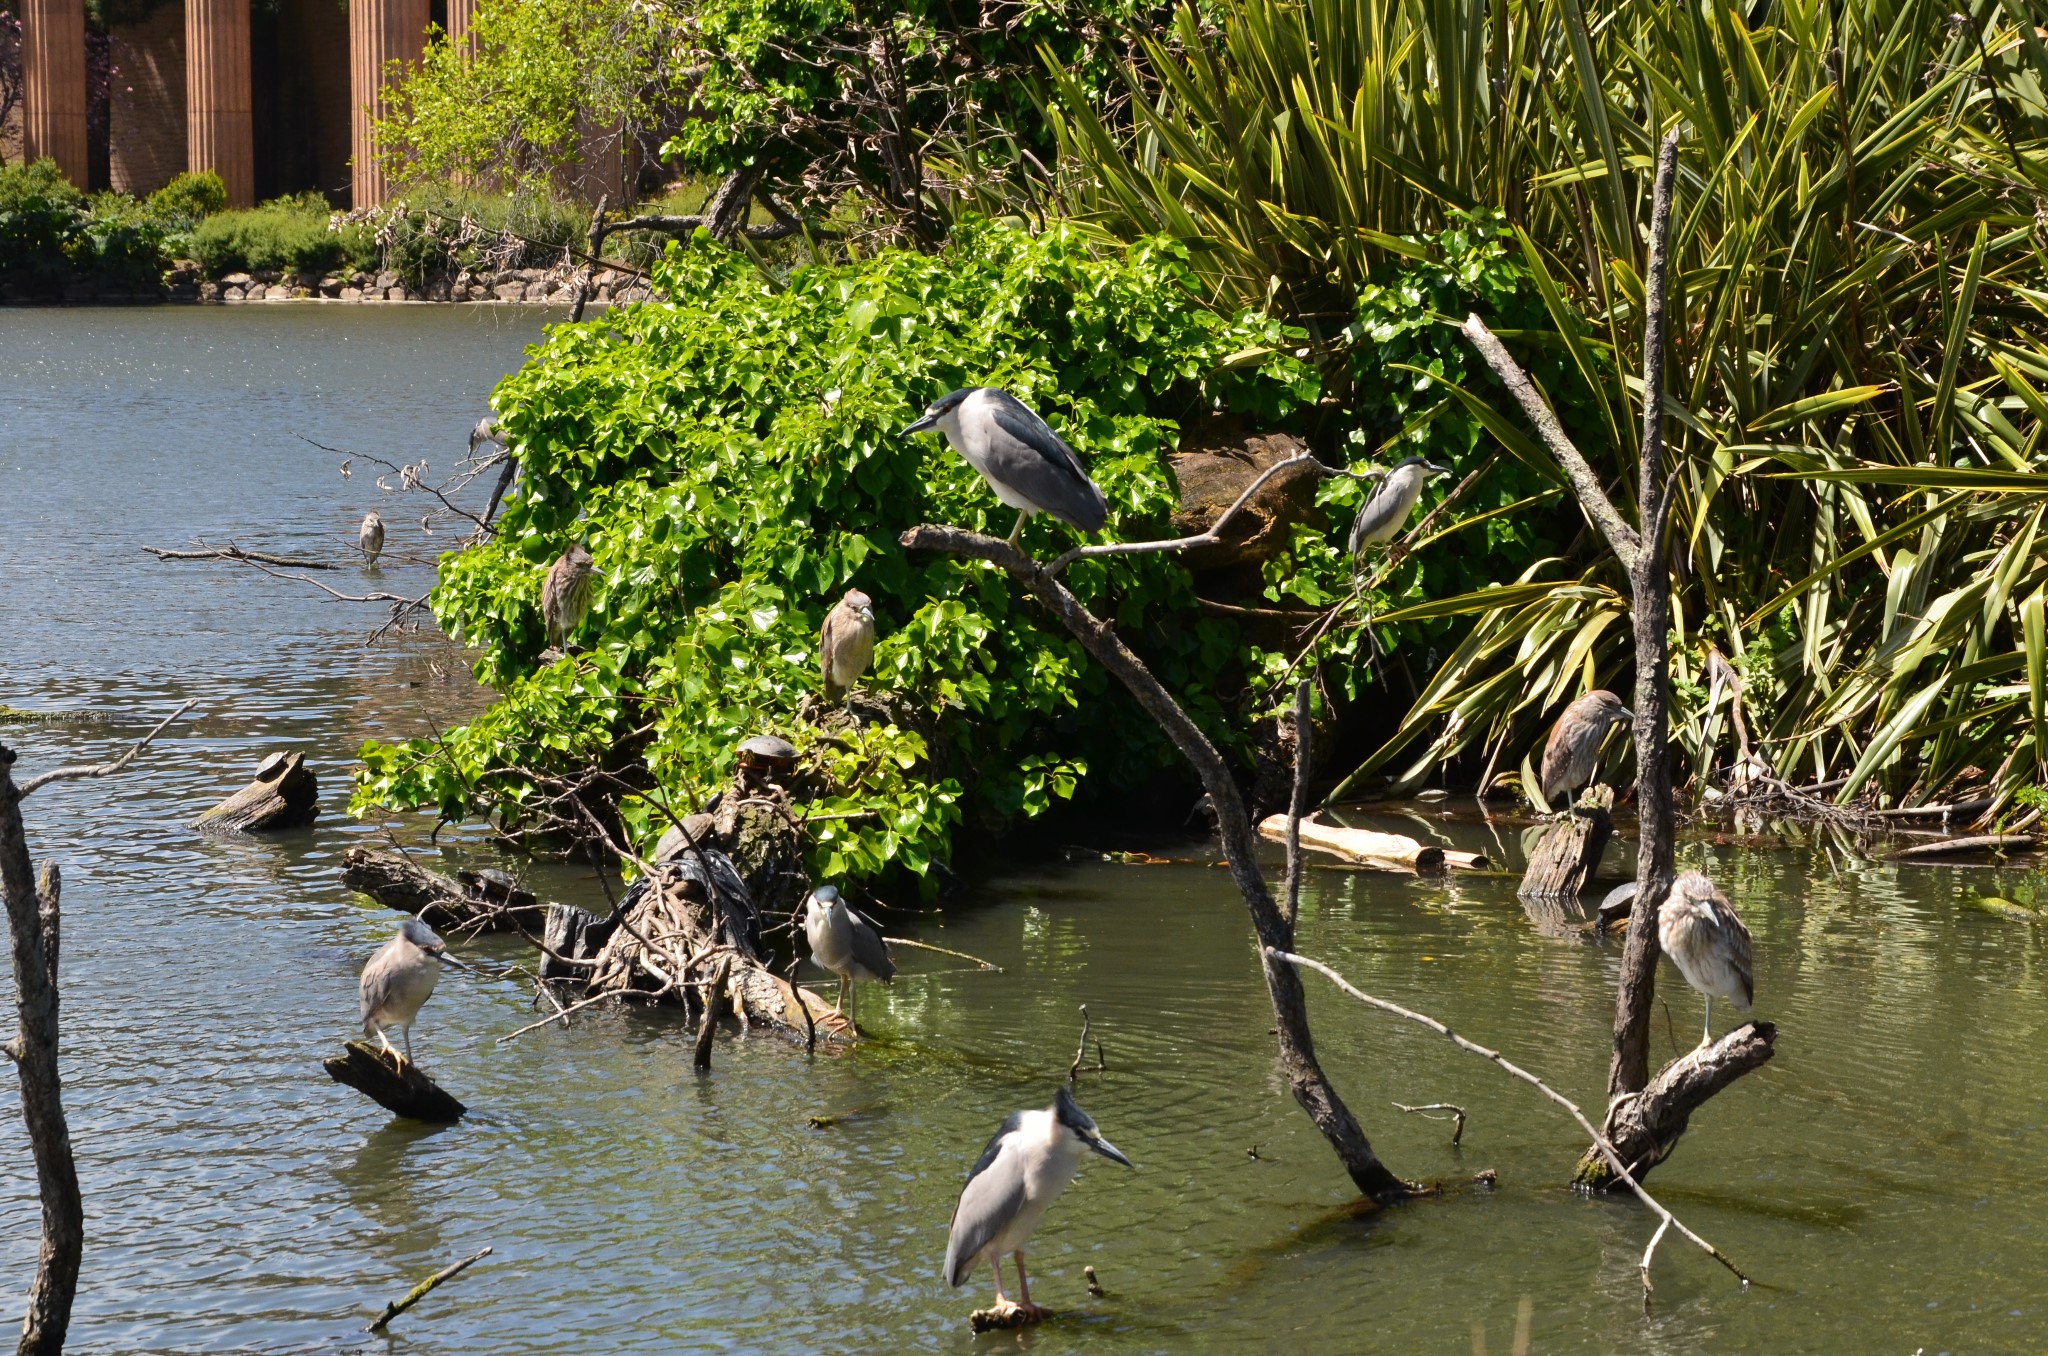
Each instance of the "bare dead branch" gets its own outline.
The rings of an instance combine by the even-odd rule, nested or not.
[[[1427,1119],[1440,1120],[1444,1117],[1427,1114],[1434,1112],[1454,1112],[1455,1122],[1451,1143],[1453,1147],[1459,1147],[1467,1115],[1463,1107],[1447,1103],[1435,1103],[1419,1105],[1407,1105],[1398,1103],[1392,1104],[1401,1112],[1413,1114],[1423,1114]]]
[[[191,551],[181,551],[145,546],[140,548],[162,560],[244,560],[282,566],[322,570],[335,570],[343,567],[330,562],[250,551],[231,544],[224,547],[214,547]]]
[[[26,780],[20,787],[17,798],[24,799],[41,787],[55,782],[103,777],[115,774],[126,768],[163,730],[197,704],[197,699],[190,699],[165,718],[119,758],[110,762],[96,765],[75,765],[56,768]]]
[[[1286,874],[1284,916],[1290,927],[1297,921],[1302,874],[1301,822],[1306,812],[1312,737],[1310,713],[1311,682],[1305,678],[1297,685],[1293,716],[1295,749],[1293,782],[1286,836]]]
[[[477,1252],[443,1269],[416,1286],[401,1299],[388,1305],[383,1313],[364,1331],[373,1333],[382,1331],[390,1321],[413,1306],[439,1285],[455,1277],[478,1261],[492,1254],[494,1248],[487,1246]]]
[[[1067,1080],[1070,1084],[1076,1082],[1085,1056],[1090,1029],[1090,1021],[1087,1004],[1080,1004],[1079,1010],[1083,1019],[1082,1028],[1075,1055],[1067,1075]]]
[[[1045,569],[1056,578],[1073,560],[1118,555],[1175,552],[1221,543],[1221,531],[1268,481],[1283,471],[1302,466],[1313,467],[1319,475],[1341,474],[1321,465],[1311,454],[1304,452],[1275,463],[1267,468],[1251,481],[1232,504],[1202,533],[1183,538],[1131,543],[1106,543],[1072,548],[1058,557]]]

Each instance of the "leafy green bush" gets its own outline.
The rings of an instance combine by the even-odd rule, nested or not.
[[[274,200],[253,209],[221,212],[206,218],[192,233],[190,246],[194,258],[213,276],[240,270],[285,272],[310,275],[327,272],[358,256],[366,248],[366,232],[359,228],[331,229],[329,206],[316,193]]]
[[[729,774],[735,744],[762,729],[778,729],[804,748],[825,788],[816,808],[860,816],[819,823],[814,869],[832,878],[930,870],[964,816],[988,828],[1037,811],[1086,780],[1097,793],[1130,787],[1172,758],[1170,747],[1076,645],[989,566],[904,554],[897,536],[923,520],[1007,532],[1012,516],[938,439],[897,436],[927,401],[959,385],[1002,384],[1032,403],[1076,446],[1109,499],[1108,538],[1163,536],[1177,495],[1165,458],[1177,442],[1176,420],[1219,409],[1273,424],[1316,401],[1318,378],[1286,350],[1299,340],[1255,312],[1223,318],[1199,304],[1176,249],[1147,241],[1102,258],[1063,227],[1040,234],[969,222],[937,256],[891,251],[849,266],[810,266],[776,282],[728,251],[674,248],[657,270],[657,285],[674,300],[560,328],[493,396],[524,477],[493,541],[445,559],[433,604],[445,629],[484,652],[477,675],[503,695],[485,716],[433,743],[366,744],[354,806],[433,807],[452,819],[489,811],[520,825],[538,788],[520,768],[558,774],[601,762],[673,806],[692,809]],[[1234,626],[1201,613],[1182,565],[1157,554],[1081,561],[1066,576],[1079,596],[1117,626],[1219,741],[1242,749],[1242,722],[1230,718],[1241,649]],[[882,633],[867,683],[899,714],[896,723],[852,728],[817,706],[816,628],[849,584],[874,598]],[[599,575],[577,654],[543,666],[539,591],[549,563],[576,539],[588,542]],[[1026,529],[1025,546],[1043,556],[1075,535],[1042,517]],[[643,843],[663,827],[644,801],[629,798],[620,812]]]
[[[191,232],[203,219],[227,210],[226,187],[217,173],[209,170],[201,172],[183,172],[148,196],[144,205],[149,216],[171,231]]]
[[[52,160],[46,158],[25,164],[0,167],[0,282],[11,291],[41,296],[62,287],[75,270],[73,255],[89,219],[82,195],[66,181]]]

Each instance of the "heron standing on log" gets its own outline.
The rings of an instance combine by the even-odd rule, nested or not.
[[[849,589],[839,603],[828,613],[821,630],[821,662],[825,700],[828,704],[840,701],[864,672],[872,659],[875,641],[875,624],[871,600],[861,590]]]
[[[1076,1103],[1069,1089],[1062,1084],[1051,1108],[1013,1112],[1004,1122],[972,1168],[952,1218],[942,1275],[955,1288],[985,1260],[994,1272],[997,1310],[1020,1308],[1029,1320],[1043,1319],[1048,1312],[1030,1301],[1023,1253],[1040,1219],[1076,1176],[1083,1151],[1092,1151],[1127,1167],[1135,1166],[1122,1152],[1103,1138],[1092,1119]],[[1013,1255],[1022,1304],[1012,1306],[1002,1289],[1000,1258]]]
[[[1406,524],[1428,479],[1434,475],[1448,473],[1450,468],[1433,464],[1418,455],[1402,460],[1382,476],[1354,519],[1348,539],[1349,552],[1355,560],[1360,559],[1370,545],[1383,545],[1392,540]]]
[[[359,986],[360,1013],[366,1036],[374,1036],[385,1050],[404,1063],[411,1063],[410,1032],[419,1012],[434,990],[447,947],[434,931],[418,918],[407,918],[395,935],[370,958],[362,973]],[[393,1028],[403,1029],[404,1049],[402,1055],[391,1044],[386,1033]]]
[[[365,557],[367,565],[374,566],[383,548],[386,529],[383,521],[377,511],[371,510],[365,516],[360,525],[358,540],[360,549]]]
[[[805,933],[815,964],[839,977],[838,1005],[856,1029],[857,981],[866,980],[890,983],[896,970],[883,938],[867,921],[850,908],[835,887],[821,884],[806,897]]]
[[[1570,703],[1552,728],[1543,755],[1540,771],[1540,783],[1544,801],[1554,804],[1574,790],[1589,783],[1597,773],[1601,748],[1612,726],[1632,720],[1634,714],[1613,692],[1595,689]]]
[[[929,406],[922,417],[902,431],[904,436],[935,429],[980,474],[1001,503],[1020,510],[1007,541],[1016,546],[1028,517],[1043,512],[1084,533],[1099,532],[1107,518],[1106,498],[1086,473],[1074,451],[1032,410],[1000,387],[955,389]]]
[[[579,541],[571,545],[550,568],[542,589],[541,607],[550,645],[566,649],[568,638],[581,624],[588,612],[592,594],[593,559]]]
[[[1727,998],[1742,1012],[1749,1012],[1754,994],[1751,936],[1727,899],[1701,872],[1687,872],[1676,877],[1658,915],[1658,941],[1689,984],[1706,998],[1706,1013],[1701,1046],[1711,1040],[1711,1007],[1714,997]]]

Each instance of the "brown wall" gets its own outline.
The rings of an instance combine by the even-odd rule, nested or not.
[[[187,148],[184,7],[182,0],[167,0],[139,24],[116,28],[110,33],[115,74],[109,96],[110,130],[109,164],[111,188],[142,196],[160,187],[185,169]]]
[[[278,105],[285,123],[291,127],[290,168],[283,177],[291,181],[287,191],[320,190],[337,206],[348,206],[350,135],[348,17],[339,0],[282,0],[278,17]]]

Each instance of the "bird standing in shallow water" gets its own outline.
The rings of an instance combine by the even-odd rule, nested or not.
[[[1748,1012],[1754,997],[1751,936],[1725,896],[1700,872],[1687,872],[1677,877],[1658,913],[1658,941],[1689,984],[1706,997],[1706,1015],[1701,1046],[1711,1040],[1711,1005],[1715,996],[1731,1000],[1740,1011]]]
[[[1001,1286],[1001,1257],[1014,1255],[1023,1312],[1034,1322],[1048,1313],[1030,1301],[1023,1253],[1041,1217],[1074,1179],[1083,1151],[1092,1151],[1128,1167],[1134,1166],[1122,1152],[1102,1138],[1093,1120],[1077,1106],[1068,1087],[1061,1085],[1051,1108],[1011,1113],[972,1168],[953,1215],[942,1275],[955,1288],[985,1260],[994,1272],[998,1311],[1012,1307]]]
[[[839,603],[828,613],[821,630],[821,660],[825,701],[832,704],[842,699],[866,669],[872,658],[875,641],[875,624],[871,600],[859,590],[849,589]]]
[[[1610,691],[1595,689],[1570,703],[1552,728],[1545,747],[1540,770],[1540,782],[1544,800],[1555,806],[1560,798],[1591,781],[1598,768],[1600,750],[1611,726],[1632,720],[1634,714]]]
[[[378,512],[372,510],[366,514],[359,528],[359,547],[366,559],[366,564],[374,566],[383,548],[385,537],[385,526]]]
[[[1361,558],[1368,546],[1388,543],[1405,526],[1429,476],[1448,472],[1449,468],[1433,464],[1421,457],[1409,457],[1398,463],[1383,476],[1361,507],[1350,530],[1348,548],[1354,560]]]
[[[956,452],[977,471],[1002,503],[1020,511],[1007,541],[1017,545],[1026,520],[1033,514],[1043,512],[1085,533],[1099,532],[1107,519],[1106,499],[1082,467],[1074,451],[1034,412],[1003,389],[988,387],[955,390],[929,405],[924,416],[903,430],[903,436],[936,429]]]
[[[374,954],[364,968],[359,983],[359,1009],[366,1036],[374,1036],[385,1050],[398,1057],[386,1034],[389,1029],[402,1027],[404,1036],[403,1062],[411,1062],[410,1032],[420,1010],[434,990],[446,948],[444,942],[423,921],[411,917],[402,924],[396,934]]]
[[[880,934],[847,904],[835,887],[821,884],[806,897],[805,933],[814,963],[839,977],[840,984],[838,1005],[856,1025],[857,981],[866,980],[890,983],[896,969]]]
[[[593,560],[581,542],[571,545],[550,568],[543,586],[541,604],[550,644],[565,648],[569,636],[580,626],[588,611],[592,593]]]

